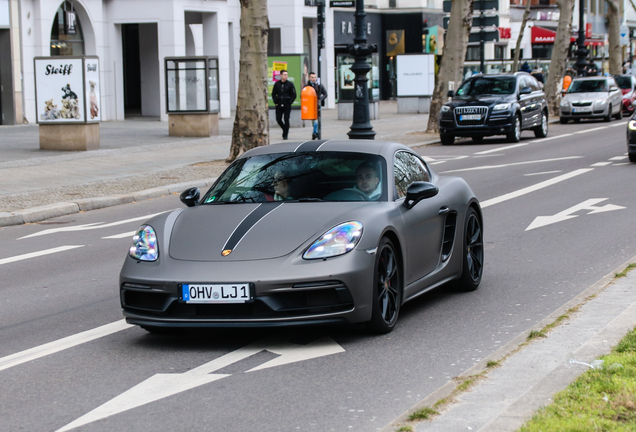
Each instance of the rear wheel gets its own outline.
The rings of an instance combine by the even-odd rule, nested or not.
[[[543,138],[547,137],[548,131],[548,122],[547,113],[543,111],[542,116],[541,125],[538,127],[534,129],[534,131],[535,137],[539,138]]]
[[[440,137],[442,145],[452,145],[454,142],[455,138],[453,135],[441,134]]]
[[[568,119],[566,118],[560,117],[559,121],[560,121],[561,124],[566,124],[568,123]]]
[[[575,124],[576,123],[580,123],[581,119],[579,118],[577,118],[573,120]]]
[[[474,136],[473,135],[472,140],[476,142],[479,142],[483,141],[484,136]]]
[[[458,282],[457,288],[462,291],[473,291],[477,289],[481,281],[482,276],[484,259],[483,238],[483,233],[480,220],[478,215],[474,208],[470,207],[467,212],[465,220],[464,229],[463,247],[462,251],[463,257],[463,262],[462,273]]]
[[[636,163],[636,152],[630,152],[629,154],[629,158],[630,162],[635,163]]]
[[[518,142],[520,141],[521,129],[521,120],[519,116],[515,116],[515,120],[514,121],[512,130],[505,136],[507,136],[507,140],[511,142]]]
[[[398,318],[402,300],[402,287],[401,266],[395,248],[392,243],[388,238],[384,237],[381,241],[377,249],[374,272],[374,277],[372,299],[372,314],[371,319],[367,324],[368,329],[374,333],[381,334],[385,334],[393,330]]]

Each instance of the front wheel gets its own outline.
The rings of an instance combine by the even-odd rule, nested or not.
[[[568,123],[568,119],[566,118],[560,117],[560,119],[559,119],[561,124],[566,124]]]
[[[604,119],[605,122],[611,122],[612,120],[612,107],[613,106],[609,105],[608,110],[608,114]]]
[[[636,152],[630,152],[629,154],[628,152],[630,162],[635,163],[636,163]]]
[[[543,111],[542,116],[541,125],[534,130],[535,136],[537,138],[543,138],[547,137],[548,131],[548,121],[547,114]]]
[[[616,115],[616,119],[618,120],[622,120],[623,116],[623,113],[622,106],[620,106],[617,114]]]
[[[483,270],[484,259],[483,236],[483,232],[480,219],[474,208],[470,207],[467,212],[465,220],[464,229],[463,247],[462,251],[463,257],[463,263],[462,272],[456,288],[462,291],[473,291],[477,289],[481,281]]]
[[[441,133],[440,138],[442,145],[451,145],[454,143],[455,137],[452,135],[442,134]]]
[[[519,117],[520,116],[515,116],[515,120],[514,121],[512,130],[505,136],[507,136],[507,140],[511,142],[518,142],[520,141],[521,129],[521,121]]]
[[[372,296],[372,314],[371,319],[367,324],[367,328],[372,332],[378,334],[386,334],[393,330],[398,318],[402,300],[402,280],[400,262],[394,246],[390,240],[385,237],[381,241],[377,249],[374,270],[374,274]]]

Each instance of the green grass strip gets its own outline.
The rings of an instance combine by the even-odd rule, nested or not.
[[[565,389],[555,395],[553,403],[539,410],[533,418],[517,431],[522,432],[554,432],[558,431],[579,432],[597,431],[602,432],[621,432],[636,431],[636,327],[623,338],[610,354],[601,357],[604,363],[601,369],[589,369]]]

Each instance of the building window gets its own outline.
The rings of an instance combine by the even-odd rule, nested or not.
[[[466,56],[466,61],[479,61],[480,59],[480,47],[478,46],[469,46],[467,47]]]
[[[495,45],[495,49],[494,56],[495,54],[495,59],[499,60],[505,58],[505,50],[506,46],[500,45]]]
[[[50,56],[73,56],[84,55],[84,44],[83,35],[80,22],[76,12],[68,1],[64,1],[58,9],[54,18],[51,33],[51,43]]]
[[[519,59],[523,59],[523,50],[522,47],[519,51]],[[514,58],[515,54],[515,50],[513,47],[511,50],[511,58]]]
[[[268,54],[281,54],[281,28],[270,28],[268,38]]]

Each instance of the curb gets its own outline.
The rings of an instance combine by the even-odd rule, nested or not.
[[[163,196],[181,192],[189,188],[196,187],[202,188],[210,186],[215,182],[217,178],[212,178],[168,185],[148,189],[127,194],[80,199],[76,201],[59,203],[25,209],[13,212],[0,212],[0,227],[11,226],[39,222],[47,219],[82,212],[115,206]]]

